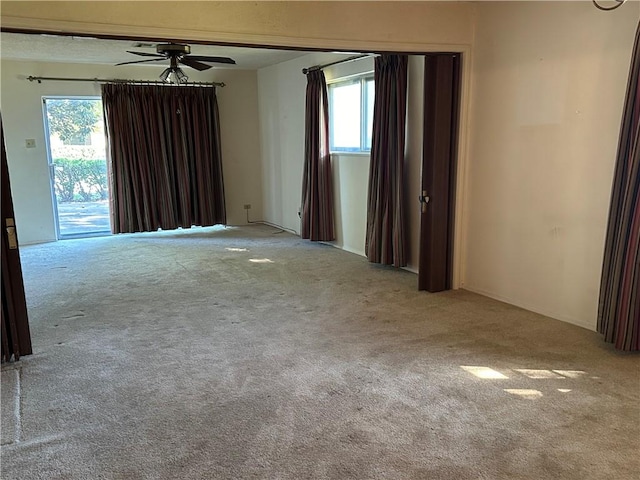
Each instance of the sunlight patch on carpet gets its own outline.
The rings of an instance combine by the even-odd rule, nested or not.
[[[543,396],[542,392],[538,390],[530,389],[504,389],[505,392],[523,397],[523,398],[532,399],[538,398]]]
[[[479,378],[486,379],[508,379],[507,376],[495,370],[488,367],[480,366],[461,366],[461,368]]]

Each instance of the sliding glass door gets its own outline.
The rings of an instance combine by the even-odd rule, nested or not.
[[[102,102],[100,97],[44,97],[44,117],[48,147],[52,194],[53,197],[58,238],[78,237],[111,234],[108,181]]]

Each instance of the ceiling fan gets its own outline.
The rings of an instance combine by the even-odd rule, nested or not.
[[[186,44],[166,43],[155,46],[157,53],[153,53],[130,51],[126,52],[143,57],[153,57],[143,60],[138,60],[119,63],[115,65],[122,65],[163,61],[168,59],[170,62],[170,66],[164,70],[160,76],[161,80],[165,82],[184,83],[188,82],[188,77],[179,66],[180,64],[202,71],[212,68],[212,66],[202,62],[212,63],[237,64],[234,60],[228,57],[194,55],[190,55],[191,47]]]

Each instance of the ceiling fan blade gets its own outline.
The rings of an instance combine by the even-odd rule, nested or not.
[[[166,56],[155,53],[141,52],[131,51],[127,51],[127,53],[129,53],[140,56],[154,57],[161,58],[166,58]]]
[[[194,60],[188,56],[185,56],[178,60],[178,61],[183,64],[200,71],[206,70],[212,68],[212,66],[211,65],[207,65],[198,61]]]
[[[219,63],[230,64],[237,64],[233,59],[227,57],[205,56],[193,55],[189,55],[182,58],[188,58],[192,60],[203,62]]]
[[[119,63],[114,65],[117,66],[129,64],[134,64],[151,62],[162,61],[166,59],[163,57],[161,58],[157,58],[145,60],[141,60],[125,62]]]

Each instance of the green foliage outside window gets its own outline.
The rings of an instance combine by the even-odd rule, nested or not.
[[[55,160],[55,191],[58,201],[62,203],[71,202],[88,202],[108,199],[108,180],[106,163],[104,159],[73,159],[59,158]]]
[[[85,138],[93,132],[96,124],[100,121],[102,114],[101,106],[100,102],[91,100],[73,99],[51,99],[47,101],[47,116],[49,127],[51,134],[58,134],[59,138],[66,144],[84,144]]]

